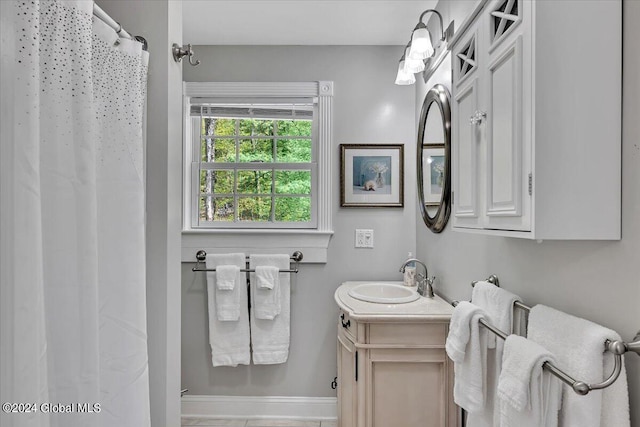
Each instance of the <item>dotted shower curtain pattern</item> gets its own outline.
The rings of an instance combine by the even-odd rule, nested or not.
[[[113,30],[93,16],[91,1],[2,1],[2,107],[2,253],[0,266],[2,281],[2,401],[35,404],[37,410],[2,413],[2,425],[23,426],[150,426],[145,286],[144,161],[143,125],[148,57],[137,41],[119,39]]]

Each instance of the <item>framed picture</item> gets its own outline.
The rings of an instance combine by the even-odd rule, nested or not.
[[[426,206],[438,206],[440,203],[444,184],[445,162],[445,148],[444,144],[423,144],[423,178],[424,202]]]
[[[341,207],[404,207],[404,190],[403,186],[404,174],[404,146],[400,144],[386,144],[382,145],[364,144],[341,144],[341,173],[340,177],[341,189]]]

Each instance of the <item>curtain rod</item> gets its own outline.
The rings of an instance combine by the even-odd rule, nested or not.
[[[107,14],[107,13],[94,2],[93,7],[93,14],[112,28],[118,35],[118,36],[126,38],[137,41],[143,44],[143,50],[147,51],[147,40],[140,36],[133,36],[123,29],[121,25]]]

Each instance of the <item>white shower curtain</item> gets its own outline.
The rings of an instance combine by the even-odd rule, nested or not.
[[[135,40],[119,40],[114,30],[92,16],[92,1],[45,0],[2,2],[2,140],[0,158],[1,244],[0,265],[1,289],[1,403],[27,404],[3,408],[1,424],[9,426],[93,426],[142,427],[150,425],[145,290],[143,119],[148,55]]]

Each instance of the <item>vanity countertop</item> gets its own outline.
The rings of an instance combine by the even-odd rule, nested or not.
[[[339,307],[348,313],[351,318],[360,321],[380,321],[378,320],[405,322],[409,320],[417,320],[421,321],[428,320],[432,321],[436,320],[449,321],[454,309],[451,305],[437,295],[433,298],[420,297],[418,300],[408,303],[394,304],[386,304],[366,302],[351,297],[347,292],[352,288],[363,283],[369,283],[373,281],[349,281],[343,283],[334,294],[334,298]],[[403,284],[399,280],[398,282],[387,282],[392,283]]]

